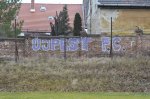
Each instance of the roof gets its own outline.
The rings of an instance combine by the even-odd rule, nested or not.
[[[23,20],[24,22],[22,28],[23,31],[27,30],[30,31],[30,30],[35,31],[49,31],[49,32],[51,31],[50,26],[50,21],[54,22],[54,20],[50,20],[51,16],[56,16],[56,10],[59,14],[59,11],[62,11],[64,4],[44,4],[36,3],[35,6],[35,12],[33,13],[30,12],[30,5],[31,7],[30,3],[26,3],[22,4],[20,9],[18,17],[19,17],[19,20]],[[68,12],[70,20],[69,22],[72,27],[73,25],[73,23],[74,17],[77,12],[80,13],[80,14],[82,18],[82,5],[80,4],[69,4],[67,5],[68,9]],[[42,6],[46,7],[46,11],[44,12],[40,11],[41,6]]]
[[[150,0],[98,0],[100,6],[126,6],[139,7],[150,7]]]

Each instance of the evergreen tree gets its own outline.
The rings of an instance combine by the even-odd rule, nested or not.
[[[61,10],[59,14],[56,12],[56,16],[54,18],[55,22],[54,26],[51,22],[50,24],[52,32],[52,36],[65,35],[66,35],[71,31],[71,27],[69,25],[69,17],[68,12],[67,5],[64,5],[62,12]]]
[[[58,33],[56,34],[61,35],[63,35],[63,33],[62,29],[63,31],[62,27],[63,29],[62,22],[63,12],[61,10],[58,17],[58,25],[57,23],[58,29]]]
[[[67,35],[67,33],[68,33],[70,28],[69,23],[69,17],[68,12],[67,5],[64,5],[63,10],[61,13],[61,18],[62,16],[61,21],[61,25],[62,33],[63,35]]]
[[[51,21],[50,23],[51,31],[51,35],[54,36],[56,36],[55,29],[55,27]]]
[[[79,13],[76,13],[75,15],[74,24],[74,28],[73,32],[74,36],[80,36],[80,31],[82,31],[82,22],[81,17]]]
[[[14,20],[16,15],[17,15],[18,10],[19,12],[20,4],[21,0],[0,0],[0,36],[10,37],[15,36],[13,30],[14,32],[14,25],[12,25],[12,20]],[[17,27],[16,31],[17,29],[17,35],[21,30],[21,24],[23,24],[23,21],[21,21],[17,23]]]

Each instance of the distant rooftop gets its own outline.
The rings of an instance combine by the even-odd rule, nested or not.
[[[35,3],[39,3],[50,4],[82,4],[82,0],[35,0]],[[31,3],[31,0],[22,0],[22,3]]]
[[[133,6],[138,7],[150,7],[150,0],[98,0],[100,6],[132,6],[135,7]]]
[[[56,10],[59,14],[60,11],[62,11],[64,4],[49,4],[37,3],[33,4],[35,5],[35,11],[33,12],[30,11],[31,5],[30,3],[23,3],[21,6],[18,17],[19,17],[19,19],[24,21],[22,28],[22,31],[32,31],[32,32],[36,31],[43,32],[41,31],[46,32],[50,32],[51,30],[50,26],[50,22],[53,22],[54,24],[54,18],[56,15]],[[80,4],[68,4],[67,7],[68,7],[69,21],[71,27],[73,27],[73,25],[74,17],[77,12],[80,13],[80,14],[82,18],[82,5]]]

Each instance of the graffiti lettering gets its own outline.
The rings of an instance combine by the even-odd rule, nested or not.
[[[41,44],[41,40],[37,38],[35,39],[33,39],[32,42],[32,48],[35,52],[36,51],[40,50],[41,45],[39,44]]]
[[[32,49],[35,51],[43,50],[44,51],[52,51],[61,50],[59,51],[64,52],[64,45],[65,41],[62,37],[62,39],[55,39],[47,40],[43,40],[36,38],[34,39],[32,39]],[[79,45],[81,41],[81,50],[86,51],[88,51],[88,45],[91,41],[91,38],[84,37],[82,38],[72,38],[66,39],[66,50],[69,51],[75,51],[79,50]]]
[[[108,37],[103,37],[102,40],[102,51],[105,52],[109,52],[110,46],[110,38]]]
[[[102,51],[105,52],[109,52],[110,50],[110,46],[111,42],[110,41],[110,37],[103,37],[102,40]],[[113,46],[113,51],[120,51],[122,47],[121,48],[120,41],[121,43],[121,38],[119,37],[114,37],[112,40],[113,43],[112,48]]]
[[[50,43],[51,41],[51,48],[49,50],[55,51],[60,49],[57,48],[60,46],[60,40],[58,39],[51,39]]]
[[[122,47],[121,48],[120,41],[121,43],[121,38],[119,37],[114,37],[113,40],[113,50],[116,51],[120,51]]]
[[[42,40],[42,50],[47,51],[49,50],[50,46],[49,40]]]

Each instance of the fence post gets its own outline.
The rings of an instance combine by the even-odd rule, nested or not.
[[[111,36],[110,43],[111,41],[110,48],[110,57],[113,57],[113,53],[111,52],[113,52],[113,48],[112,45],[113,47],[112,41],[113,37],[112,30],[112,16],[111,19]]]
[[[26,37],[24,37],[24,41],[23,52],[23,56],[25,59],[26,55]]]
[[[67,58],[66,52],[67,48],[66,49],[67,43],[66,39],[67,39],[65,35],[64,37],[64,58],[65,62]]]
[[[19,57],[18,58],[18,53],[17,40],[17,36],[16,25],[17,25],[16,21],[17,21],[15,17],[15,62],[17,62]]]
[[[81,57],[81,43],[82,45],[81,39],[81,35],[79,38],[79,57]]]
[[[17,62],[19,58],[18,51],[17,40],[15,38],[15,62]]]

